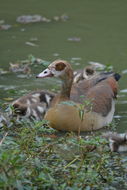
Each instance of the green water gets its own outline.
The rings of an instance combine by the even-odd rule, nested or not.
[[[62,0],[64,1],[56,0],[0,0],[0,20],[5,20],[5,24],[11,24],[13,27],[6,31],[2,30],[0,32],[0,67],[7,70],[9,66],[9,62],[14,62],[18,60],[26,59],[29,54],[32,54],[37,57],[50,61],[60,58],[70,61],[75,58],[79,64],[72,64],[73,68],[83,68],[90,61],[98,62],[104,64],[113,64],[114,70],[121,73],[127,69],[127,1],[125,0],[84,0]],[[18,78],[16,74],[11,73],[0,76],[0,98],[11,96],[8,93],[7,88],[14,88],[18,90],[30,90],[40,88],[44,88],[49,89],[53,86],[57,86],[59,84],[54,80],[37,80],[35,77],[22,79]],[[59,16],[64,14],[68,15],[69,19],[65,21],[53,21],[46,23],[20,24],[16,22],[16,18],[21,15],[27,15],[29,14],[39,14],[50,19],[57,15]],[[115,115],[120,117],[120,119],[116,119],[118,126],[118,131],[125,131],[127,124],[127,104],[126,91],[124,92],[120,92],[116,105],[116,111]],[[124,73],[119,83],[120,85],[120,90],[127,89],[127,73]],[[31,38],[35,38],[39,39],[34,43],[38,46],[30,46],[25,43],[29,42]],[[80,38],[80,41],[70,41],[67,39],[73,37]],[[34,71],[34,74],[40,72],[40,69]]]

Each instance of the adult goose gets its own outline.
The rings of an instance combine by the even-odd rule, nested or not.
[[[83,80],[73,85],[73,71],[71,65],[67,62],[63,60],[56,60],[49,65],[44,71],[37,75],[37,78],[58,77],[62,81],[62,85],[61,90],[53,99],[51,103],[51,108],[46,112],[45,119],[49,121],[50,126],[58,130],[67,131],[78,131],[80,127],[80,131],[87,131],[96,130],[108,125],[112,121],[115,109],[115,104],[114,99],[116,98],[118,86],[117,82],[121,76],[119,74],[111,73],[102,73],[91,80]],[[90,102],[90,106],[86,106],[86,102]],[[81,104],[85,107],[81,110]],[[82,111],[82,117],[79,116]]]
[[[24,118],[22,117],[29,118],[33,118],[37,120],[39,120],[43,119],[46,112],[49,108],[52,101],[55,95],[55,93],[44,90],[37,90],[39,91],[34,91],[26,95],[22,96],[19,98],[13,101],[11,104],[14,108],[13,114],[12,112],[11,115],[15,116],[18,118]],[[89,79],[96,74],[95,68],[90,66],[88,66],[81,70],[74,71],[74,83],[78,83],[80,81],[86,79],[86,80]]]

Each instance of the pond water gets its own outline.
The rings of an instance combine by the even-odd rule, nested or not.
[[[37,0],[24,0],[20,1],[14,0],[1,0],[0,7],[0,20],[4,20],[6,24],[10,24],[11,28],[7,30],[0,30],[0,69],[8,70],[10,62],[14,63],[18,60],[26,59],[31,54],[44,60],[51,61],[60,58],[70,61],[74,69],[82,68],[87,65],[90,61],[113,65],[115,71],[121,73],[122,77],[119,83],[120,89],[119,96],[116,102],[115,120],[116,120],[119,132],[125,131],[127,127],[127,72],[127,0],[108,0],[104,1],[100,0],[65,0],[61,1],[57,0]],[[21,74],[18,78],[16,73],[0,74],[0,98],[2,102],[4,98],[12,97],[10,98],[18,97],[27,91],[45,88],[45,89],[58,88],[59,82],[55,80],[47,79],[42,81],[35,78],[36,73],[40,72],[41,68],[40,66],[34,70],[32,77],[24,78]],[[23,24],[16,22],[17,17],[23,15],[34,15],[37,14],[52,20],[49,22],[42,22],[26,24]],[[16,89],[19,93],[15,94],[13,89]],[[59,19],[61,15],[63,19]]]

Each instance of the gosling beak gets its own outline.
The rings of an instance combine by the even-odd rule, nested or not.
[[[51,71],[47,68],[48,69],[46,69],[42,72],[35,77],[37,78],[41,78],[52,77],[53,75]]]

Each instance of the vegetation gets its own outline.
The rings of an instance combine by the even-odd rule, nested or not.
[[[55,190],[64,189],[71,190],[71,189],[75,190],[84,189],[88,190],[105,189],[111,190],[118,189],[127,189],[127,160],[122,158],[122,154],[114,153],[110,152],[107,141],[101,137],[97,134],[92,133],[88,136],[84,136],[84,135],[77,139],[77,134],[71,133],[59,133],[53,129],[49,127],[45,120],[40,122],[25,120],[20,121],[16,121],[13,119],[8,126],[5,125],[1,128],[0,141],[0,189],[7,189],[11,190],[15,189],[22,190],[50,189]]]
[[[101,136],[101,132],[85,134],[80,133],[80,125],[78,133],[61,133],[49,127],[47,121],[39,121],[22,119],[20,121],[13,118],[9,123],[5,121],[0,126],[0,189],[5,190],[56,190],[83,190],[81,189],[90,190],[104,190],[127,189],[127,160],[125,154],[114,153],[110,151],[109,145],[108,141]],[[38,61],[39,65],[47,65],[50,63],[43,60],[37,59],[31,55],[27,60],[13,64],[12,71],[15,72],[15,68],[21,72],[26,64],[30,68]],[[7,106],[3,102],[13,100],[9,97],[14,97],[25,93],[22,91],[18,91],[15,89],[7,90],[7,98],[5,97],[0,106],[5,108]],[[83,101],[85,102],[77,107],[81,121],[83,121],[84,107],[87,107],[89,111],[93,108],[90,101]],[[114,131],[115,126],[113,122],[111,126]],[[112,69],[107,66],[107,70]],[[69,102],[72,106],[76,106],[70,102]],[[64,104],[68,104],[68,102],[64,102]]]

